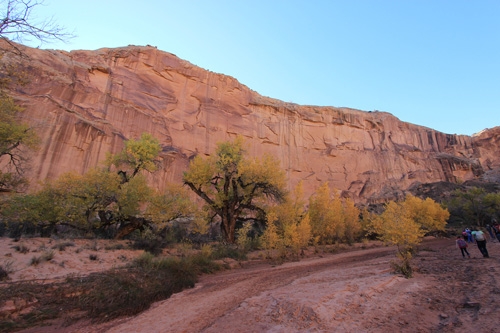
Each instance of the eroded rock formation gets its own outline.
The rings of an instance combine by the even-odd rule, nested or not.
[[[122,149],[124,140],[139,137],[142,132],[149,132],[159,139],[163,147],[161,170],[151,176],[152,183],[161,188],[165,182],[180,182],[190,159],[197,154],[208,155],[214,151],[216,143],[231,139],[240,134],[246,138],[250,155],[259,156],[267,152],[278,158],[289,179],[290,188],[302,179],[306,194],[310,194],[324,182],[358,202],[374,202],[399,196],[412,185],[440,181],[455,182],[497,174],[500,167],[500,127],[483,131],[476,136],[452,135],[404,122],[386,112],[365,112],[354,109],[297,105],[262,96],[230,77],[205,70],[153,47],[128,46],[120,48],[70,52],[21,48],[31,58],[26,65],[31,81],[27,86],[17,87],[13,94],[25,106],[24,119],[37,128],[42,144],[33,161],[32,179],[36,180],[55,177],[69,170],[83,172],[99,164],[108,152],[114,153]],[[6,56],[3,61],[15,61]]]

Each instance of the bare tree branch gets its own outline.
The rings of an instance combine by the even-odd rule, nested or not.
[[[43,0],[0,0],[0,39],[4,40],[16,50],[20,51],[12,41],[23,43],[35,40],[41,43],[57,40],[65,42],[75,36],[71,33],[68,33],[65,28],[59,25],[51,18],[43,20],[39,20],[34,16],[33,11],[36,7],[43,5]]]

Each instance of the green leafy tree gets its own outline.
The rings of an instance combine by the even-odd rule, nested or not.
[[[58,179],[45,182],[38,192],[28,195],[20,195],[12,198],[2,213],[11,220],[22,221],[33,221],[37,224],[44,223],[51,226],[66,225],[85,232],[102,233],[112,230],[116,232],[115,238],[122,238],[134,231],[161,225],[178,217],[196,215],[196,209],[189,199],[187,190],[178,186],[168,185],[166,190],[161,193],[150,188],[142,171],[154,171],[154,161],[160,149],[159,145],[150,135],[143,135],[140,140],[127,141],[123,152],[109,157],[108,164],[111,168],[92,169],[83,175],[72,172],[61,175]]]
[[[14,237],[20,237],[26,228],[26,226],[33,225],[38,226],[41,232],[42,236],[49,236],[61,220],[62,212],[62,208],[58,203],[58,198],[55,191],[50,184],[45,184],[42,189],[35,193],[29,194],[17,194],[10,196],[4,198],[0,212],[1,215],[11,230],[18,229],[15,225],[20,226],[19,234]]]
[[[130,139],[126,141],[124,149],[116,155],[109,155],[107,159],[107,163],[110,167],[114,167],[122,178],[122,183],[128,182],[139,173],[142,171],[146,171],[150,173],[156,171],[157,167],[155,160],[156,160],[161,150],[161,146],[158,140],[148,133],[143,133],[139,140]]]
[[[178,218],[189,216],[195,217],[195,227],[198,232],[202,233],[206,230],[205,226],[200,223],[201,216],[189,196],[188,190],[183,186],[175,184],[167,184],[166,188],[161,192],[156,191],[151,194],[149,202],[144,213],[145,217],[158,224],[165,223]]]
[[[22,65],[15,64],[26,60],[27,56],[22,52],[20,47],[12,41],[20,42],[34,40],[41,42],[53,40],[64,40],[73,37],[52,20],[46,20],[34,19],[33,13],[39,5],[43,5],[43,1],[31,0],[1,0],[0,5],[0,57],[1,61],[0,66],[0,191],[21,191],[27,183],[25,176],[29,163],[30,150],[35,149],[38,143],[38,139],[33,128],[23,123],[20,117],[22,110],[7,93],[8,89],[17,84],[23,84],[27,82],[28,76]],[[7,55],[12,56],[17,59],[7,59]]]
[[[487,193],[484,198],[484,202],[486,213],[486,218],[485,225],[493,219],[498,219],[500,216],[500,193]]]
[[[227,242],[234,243],[237,220],[251,213],[253,218],[264,222],[266,200],[274,200],[279,201],[283,200],[286,194],[285,189],[285,179],[284,172],[280,169],[278,161],[270,156],[265,156],[261,159],[256,158],[252,159],[245,157],[245,151],[243,147],[243,139],[239,136],[234,142],[225,142],[218,144],[215,154],[208,158],[195,157],[190,164],[188,171],[184,173],[184,183],[203,200],[211,213],[212,218],[220,217],[222,235]]]
[[[450,199],[445,203],[450,212],[453,220],[458,220],[469,225],[473,224],[483,226],[491,222],[491,218],[498,218],[498,213],[500,210],[500,193],[488,193],[485,189],[477,187],[473,187],[466,190],[457,190],[453,192]]]
[[[4,93],[0,91],[0,191],[13,191],[17,189],[22,189],[22,186],[28,184],[25,175],[28,163],[29,151],[37,148],[39,140],[34,130],[29,126],[19,121],[19,119],[22,109],[15,104],[13,99],[8,96]]]

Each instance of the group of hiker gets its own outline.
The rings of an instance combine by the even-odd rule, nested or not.
[[[487,238],[485,233],[478,228],[467,228],[463,230],[462,235],[457,236],[456,245],[461,251],[463,258],[470,258],[470,254],[467,249],[469,244],[476,242],[477,246],[484,258],[490,258],[486,246]],[[491,242],[499,241],[500,244],[500,225],[494,220],[492,225],[486,225],[486,229],[489,235]]]

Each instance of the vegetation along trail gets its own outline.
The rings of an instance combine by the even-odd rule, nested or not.
[[[410,332],[453,332],[458,329],[479,332],[497,332],[500,323],[495,302],[500,292],[500,243],[488,243],[492,258],[483,259],[475,246],[471,248],[472,260],[462,259],[451,238],[424,241],[414,260],[418,270],[414,278],[408,279],[391,273],[390,263],[394,258],[395,248],[385,247],[335,254],[328,254],[321,258],[311,258],[272,267],[268,265],[251,265],[245,268],[204,276],[195,288],[175,295],[169,299],[155,304],[151,309],[137,316],[119,320],[99,326],[71,328],[79,332],[261,332],[385,332],[389,331]]]

